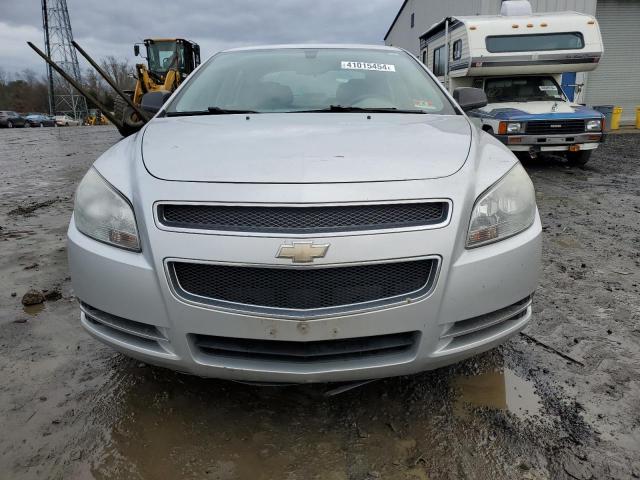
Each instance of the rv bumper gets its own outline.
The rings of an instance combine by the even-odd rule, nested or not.
[[[537,135],[497,135],[496,137],[512,151],[534,151],[538,152],[553,151],[567,151],[574,147],[578,147],[579,150],[592,150],[597,148],[600,143],[603,143],[605,137],[601,132],[570,135],[547,135],[543,136]]]

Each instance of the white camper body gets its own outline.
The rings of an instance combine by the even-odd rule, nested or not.
[[[592,16],[574,12],[532,14],[527,1],[504,1],[502,15],[455,17],[448,17],[434,25],[420,37],[420,59],[451,92],[459,87],[474,87],[484,89],[489,101],[488,106],[468,112],[471,119],[483,130],[494,135],[514,152],[527,152],[534,155],[540,152],[564,152],[570,160],[583,165],[588,160],[590,152],[603,141],[604,118],[601,113],[570,101],[561,88],[561,73],[590,71],[596,68],[603,53],[602,39],[597,22]]]
[[[420,37],[420,58],[441,80],[470,85],[471,81],[453,81],[461,78],[484,76],[535,74],[543,73],[548,74],[570,72],[582,72],[595,70],[603,53],[603,44],[597,21],[591,16],[575,12],[555,13],[540,13],[521,16],[505,16],[501,15],[449,17],[434,25]],[[449,55],[445,55],[447,38],[449,42]]]

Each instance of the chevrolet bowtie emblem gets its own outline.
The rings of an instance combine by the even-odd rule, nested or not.
[[[330,244],[313,244],[313,242],[294,242],[291,244],[285,244],[281,245],[275,258],[287,258],[291,259],[293,263],[309,263],[313,262],[315,258],[322,258],[325,256]]]

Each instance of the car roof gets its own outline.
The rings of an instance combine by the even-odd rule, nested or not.
[[[353,44],[275,44],[273,45],[250,46],[233,48],[224,50],[222,52],[254,51],[265,50],[305,49],[356,49],[369,50],[392,51],[402,51],[400,48],[383,45]]]

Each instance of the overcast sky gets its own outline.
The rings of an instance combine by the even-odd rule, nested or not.
[[[237,46],[274,43],[300,43],[317,42],[340,43],[383,43],[383,38],[403,0],[125,0],[67,0],[74,37],[94,59],[110,54],[135,62],[132,52],[134,43],[149,37],[179,37],[200,43],[203,59],[221,49]],[[0,0],[0,68],[12,73],[28,68],[44,73],[44,63],[25,43],[29,40],[42,47],[43,39],[40,0]]]

